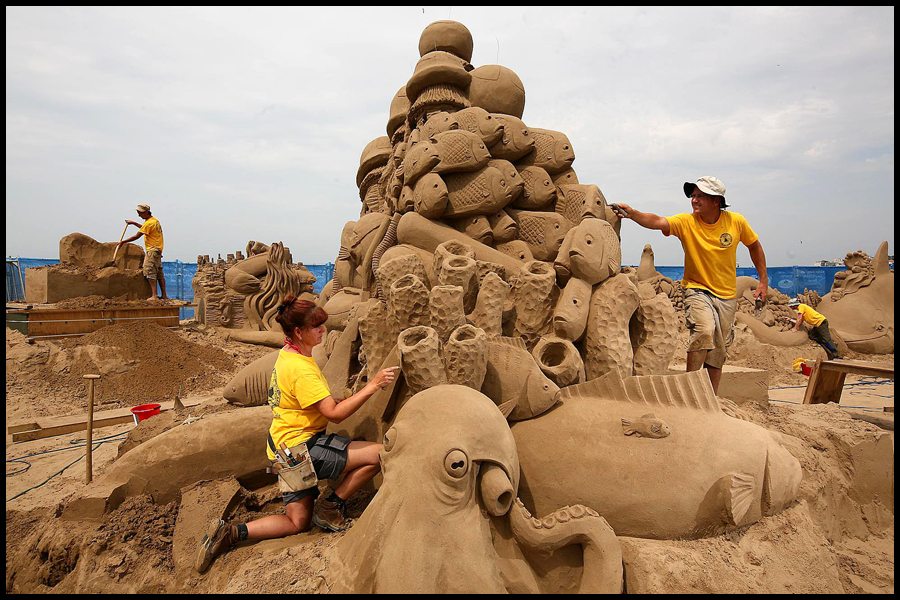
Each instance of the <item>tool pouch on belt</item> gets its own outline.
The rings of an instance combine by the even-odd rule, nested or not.
[[[317,486],[318,480],[306,443],[302,443],[296,446],[289,448],[298,465],[290,466],[277,462],[273,463],[273,469],[279,476],[279,481],[282,492],[297,492]],[[274,449],[274,443],[269,435],[270,444]]]

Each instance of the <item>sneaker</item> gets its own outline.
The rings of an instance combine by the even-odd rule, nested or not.
[[[236,526],[230,526],[220,519],[214,518],[210,523],[204,536],[200,543],[195,563],[195,569],[201,574],[205,572],[214,558],[233,546],[237,538]]]
[[[345,531],[349,526],[346,520],[342,514],[341,508],[338,503],[322,500],[315,509],[312,519],[313,524],[326,530],[334,532],[338,532]]]

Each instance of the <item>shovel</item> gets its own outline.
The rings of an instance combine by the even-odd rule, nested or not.
[[[116,247],[112,260],[104,265],[104,268],[112,266],[115,266],[116,257],[119,250],[120,246]],[[124,228],[120,237],[119,244],[123,240],[128,226],[127,222]]]

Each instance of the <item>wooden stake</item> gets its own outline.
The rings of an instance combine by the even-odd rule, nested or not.
[[[94,380],[99,379],[101,375],[91,374],[87,374],[82,377],[88,380],[89,394],[89,400],[86,439],[86,484],[90,484],[92,480],[92,437],[93,419],[94,397]]]

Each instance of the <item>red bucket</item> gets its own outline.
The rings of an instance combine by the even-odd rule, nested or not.
[[[810,366],[808,366],[806,362],[802,362],[804,363],[801,363],[801,373],[805,376],[810,376],[812,370]]]
[[[147,404],[136,406],[130,410],[134,417],[136,426],[139,422],[148,418],[160,414],[161,404],[152,403],[154,404]]]

